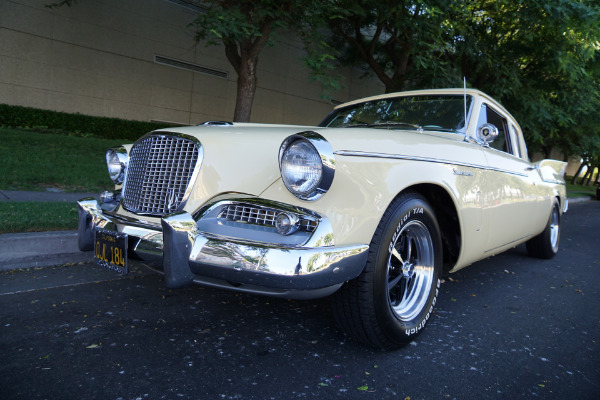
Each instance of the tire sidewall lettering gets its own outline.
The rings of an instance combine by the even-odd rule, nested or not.
[[[413,207],[407,211],[404,215],[400,217],[400,219],[389,244],[388,249],[389,253],[392,253],[393,246],[396,242],[399,235],[403,227],[412,215],[424,214],[424,207]]]
[[[437,281],[435,293],[428,311],[426,314],[416,326],[410,329],[406,329],[405,332],[406,335],[409,336],[419,333],[425,326],[434,310],[437,298],[439,294],[440,283],[441,283],[439,278]]]

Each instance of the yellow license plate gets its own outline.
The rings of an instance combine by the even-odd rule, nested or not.
[[[127,251],[127,234],[105,230],[100,228],[95,228],[95,259],[98,264],[102,266],[113,270],[122,274],[128,274]]]

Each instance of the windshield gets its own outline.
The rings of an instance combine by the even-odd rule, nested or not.
[[[408,129],[438,130],[452,132],[459,132],[464,131],[465,119],[465,101],[463,95],[422,95],[391,98],[371,101],[353,105],[335,110],[319,125],[325,127],[372,127]],[[467,110],[469,110],[472,102],[472,96],[467,96],[466,101]]]

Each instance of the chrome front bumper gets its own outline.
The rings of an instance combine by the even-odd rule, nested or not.
[[[321,246],[309,244],[310,247],[286,246],[228,238],[199,230],[197,221],[187,212],[173,214],[161,219],[161,225],[151,225],[103,211],[95,199],[84,199],[78,202],[78,242],[80,250],[87,251],[94,249],[94,229],[98,227],[128,235],[128,257],[140,260],[164,274],[167,288],[185,287],[193,282],[218,287],[287,298],[316,298],[329,295],[339,288],[343,283],[356,277],[360,274],[366,262],[368,245],[342,246]]]

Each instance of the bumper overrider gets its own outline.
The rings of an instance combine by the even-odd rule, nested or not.
[[[166,287],[176,288],[195,283],[253,293],[289,298],[316,298],[326,296],[337,290],[343,283],[356,277],[360,274],[366,262],[368,246],[363,244],[347,246],[334,246],[330,222],[320,217],[313,233],[298,233],[297,237],[279,235],[270,229],[220,219],[224,202],[205,208],[199,213],[192,215],[184,211],[168,215],[160,219],[160,224],[130,218],[105,209],[95,199],[89,198],[78,201],[78,244],[81,251],[94,250],[96,228],[127,235],[127,257],[139,261],[164,274]]]

